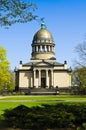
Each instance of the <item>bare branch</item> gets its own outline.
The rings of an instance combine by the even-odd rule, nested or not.
[[[78,53],[79,59],[76,63],[80,64],[78,65],[86,66],[86,41],[84,41],[84,42],[76,46],[75,51]]]

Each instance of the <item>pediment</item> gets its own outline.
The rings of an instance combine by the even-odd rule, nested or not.
[[[37,66],[51,66],[53,65],[47,62],[40,62],[38,63],[34,64]]]
[[[48,66],[48,64],[46,63],[39,63],[35,65],[39,66]]]

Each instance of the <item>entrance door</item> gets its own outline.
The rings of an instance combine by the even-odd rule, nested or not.
[[[46,78],[41,78],[41,87],[44,88],[46,87]]]

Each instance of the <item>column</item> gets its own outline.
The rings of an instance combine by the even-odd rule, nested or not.
[[[46,86],[48,86],[48,70],[46,70]]]
[[[46,44],[44,47],[44,48],[45,53],[47,49],[46,48]]]
[[[39,85],[41,88],[41,70],[39,70],[39,78],[38,83],[39,81]]]
[[[49,49],[48,51],[48,46],[46,46],[46,50],[48,53]]]
[[[33,85],[36,86],[35,84],[36,74],[36,70],[34,70],[34,81]]]
[[[53,74],[53,70],[51,70],[51,85],[54,86],[54,84],[53,81],[54,83],[53,77],[54,79]]]
[[[50,46],[48,46],[48,50],[50,53]]]
[[[53,51],[53,46],[51,46],[51,50],[53,53],[54,49]]]
[[[36,46],[36,52],[38,52],[38,46]]]
[[[31,76],[31,87],[33,87],[33,81]]]
[[[52,46],[52,52],[54,52],[54,46]]]
[[[40,46],[40,52],[42,52],[42,46]]]

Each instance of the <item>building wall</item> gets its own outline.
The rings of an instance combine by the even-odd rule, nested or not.
[[[71,86],[71,72],[67,72],[69,71],[66,69],[64,69],[64,66],[60,66],[54,67],[53,79],[52,81],[52,74],[50,69],[45,64],[43,69],[43,65],[42,68],[40,63],[41,75],[42,77],[42,70],[45,70],[45,73],[47,69],[48,71],[48,76],[46,81],[46,85],[49,86],[51,86],[53,80],[53,85],[55,87],[57,86],[63,88],[63,87],[67,87]],[[34,75],[33,77],[33,71],[32,71],[29,69],[25,67],[25,69],[23,66],[23,68],[19,70],[19,88],[26,88],[36,86],[37,89],[39,86],[39,70],[38,72],[39,67],[34,68],[36,69],[36,73],[35,80],[33,79]],[[30,66],[29,68],[31,68]]]
[[[65,71],[60,72],[62,71],[55,71],[54,74],[54,88],[55,86],[62,87],[67,87],[71,86],[71,75]]]
[[[45,53],[38,53],[33,55],[34,58],[43,59],[48,59],[52,57],[55,57],[54,53],[49,53],[51,52],[48,53],[47,51],[46,55],[45,57]]]
[[[32,72],[26,71],[20,71],[19,76],[19,87],[22,88],[26,88],[27,86],[27,88],[32,86]]]
[[[20,63],[19,69],[27,70],[26,69],[28,70],[32,68],[29,66],[24,66],[21,64]]]
[[[62,66],[55,66],[54,69],[56,70],[59,69],[57,70],[61,70],[65,69],[65,66],[64,65]]]

